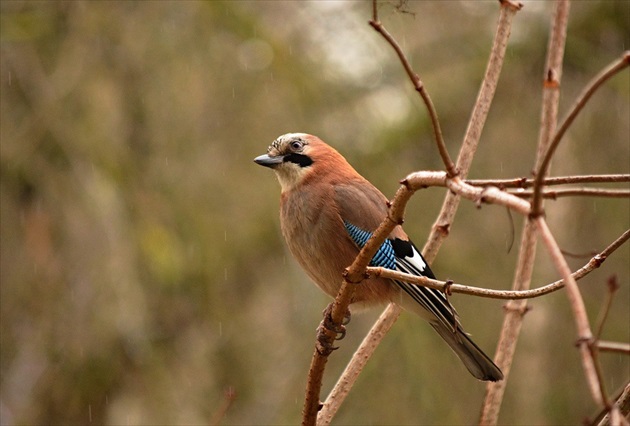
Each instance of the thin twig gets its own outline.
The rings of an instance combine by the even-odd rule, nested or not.
[[[547,177],[543,179],[543,185],[546,186],[568,184],[591,183],[615,183],[630,182],[630,174],[608,174],[604,175],[593,175],[571,176]],[[500,188],[528,188],[534,186],[536,179],[522,177],[521,178],[503,179],[477,179],[473,180],[465,179],[466,183],[473,186],[496,186]]]
[[[620,58],[614,61],[597,75],[587,86],[570,109],[569,113],[560,125],[553,138],[538,169],[537,168],[534,190],[533,207],[532,209],[534,217],[542,214],[542,191],[543,181],[554,153],[562,138],[579,113],[599,87],[609,79],[625,68],[630,65],[630,51],[626,51]]]
[[[445,143],[436,110],[429,94],[419,76],[414,71],[410,63],[406,57],[400,46],[382,24],[378,17],[377,0],[373,0],[373,19],[368,22],[394,49],[415,89],[421,96],[428,111],[434,132],[435,139],[441,158],[450,177],[455,176],[458,172],[455,165],[451,159]]]
[[[597,322],[596,331],[594,338],[589,344],[589,349],[595,366],[602,399],[604,403],[604,407],[610,410],[610,405],[608,395],[604,384],[605,382],[604,377],[599,359],[600,349],[599,340],[603,331],[604,326],[614,299],[614,293],[618,290],[619,286],[616,280],[616,276],[612,275],[607,282],[607,286],[608,290]]]
[[[625,354],[630,356],[630,344],[626,343],[617,342],[605,341],[598,340],[596,344],[599,351],[613,352]]]
[[[595,337],[596,340],[599,340],[603,331],[604,326],[614,299],[614,295],[619,288],[616,276],[612,275],[607,281],[607,290],[605,300],[604,300],[602,309],[600,311],[600,315],[597,322]]]
[[[630,198],[630,190],[621,189],[621,190],[606,189],[600,188],[566,188],[555,190],[543,189],[542,193],[542,197],[546,199],[556,199],[561,197],[578,196],[602,197],[607,198]],[[523,198],[528,198],[534,195],[534,190],[522,190],[518,189],[516,190],[509,190],[508,193]]]

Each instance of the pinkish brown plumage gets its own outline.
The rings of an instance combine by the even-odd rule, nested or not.
[[[290,251],[309,276],[325,292],[334,298],[340,288],[343,270],[350,265],[367,239],[387,214],[387,199],[378,189],[356,172],[341,154],[315,136],[301,133],[291,133],[278,137],[268,149],[268,153],[255,158],[256,163],[271,168],[275,171],[281,186],[281,228]],[[450,346],[471,373],[480,380],[498,381],[503,378],[501,371],[464,332],[454,309],[440,291],[403,282],[380,278],[370,278],[357,286],[351,308],[384,304],[394,302],[424,318]],[[435,278],[429,267],[401,227],[397,225],[372,260],[372,264],[428,277]]]

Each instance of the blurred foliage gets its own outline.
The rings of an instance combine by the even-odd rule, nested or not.
[[[1,1],[0,233],[1,380],[0,413],[1,424],[206,424],[221,405],[225,389],[233,386],[238,396],[222,421],[226,424],[298,424],[315,329],[327,300],[307,279],[287,253],[278,230],[278,187],[271,173],[251,163],[277,135],[297,130],[317,134],[340,150],[360,171],[391,197],[400,179],[413,170],[441,168],[426,112],[389,47],[367,26],[371,8],[367,2],[215,1],[209,2]],[[475,423],[485,386],[471,378],[423,321],[404,314],[377,352],[337,417],[336,424]],[[434,99],[452,155],[456,155],[484,68],[499,11],[496,2],[408,2],[409,13],[400,13],[387,1],[380,5],[382,20],[405,48]],[[574,423],[594,413],[574,344],[575,331],[564,293],[532,300],[503,406],[501,422],[513,424]],[[516,17],[504,71],[470,177],[529,176],[536,144],[544,60],[552,3],[528,1]],[[480,210],[465,202],[433,268],[440,277],[497,289],[510,287],[517,249],[506,249],[517,236],[523,219],[510,220],[504,210],[487,205]],[[553,165],[554,174],[628,173],[630,153],[630,82],[627,71],[602,87],[570,130]],[[573,2],[562,86],[563,112],[591,77],[630,46],[629,3],[624,1]],[[548,219],[564,250],[588,256],[570,260],[575,269],[630,226],[629,200],[574,198],[548,202]],[[592,322],[597,318],[608,276],[616,273],[621,286],[604,332],[604,339],[630,341],[628,244],[581,283]],[[462,320],[479,344],[492,354],[502,319],[502,302],[454,295]],[[408,209],[406,230],[421,245],[439,209],[444,190],[430,189],[417,193]],[[378,312],[355,316],[346,339],[331,359],[325,379],[327,392]],[[628,357],[606,354],[601,357],[609,390],[614,390],[630,377]],[[533,285],[539,286],[558,278],[541,251]]]

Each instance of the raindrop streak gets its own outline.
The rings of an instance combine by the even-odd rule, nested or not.
[[[92,415],[91,404],[88,405],[89,419],[89,423],[92,423]]]
[[[225,229],[224,234],[224,241],[227,242],[227,232]]]
[[[224,268],[224,278],[226,282],[228,279],[228,277],[227,268]]]
[[[219,322],[219,336],[222,337],[222,322]]]

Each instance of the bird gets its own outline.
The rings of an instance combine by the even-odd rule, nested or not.
[[[275,172],[281,187],[280,206],[280,220],[281,230],[291,253],[313,282],[325,293],[334,298],[340,289],[343,272],[351,263],[387,214],[388,200],[378,189],[356,171],[338,151],[315,136],[304,133],[287,133],[274,140],[265,153],[253,159],[256,164],[270,168]],[[503,374],[499,368],[472,340],[463,329],[457,313],[443,292],[432,288],[380,277],[369,277],[356,287],[350,306],[351,312],[392,302],[425,319],[450,347],[473,377],[485,381],[498,381],[503,379]],[[401,226],[397,224],[371,260],[370,265],[436,279],[428,264]]]

